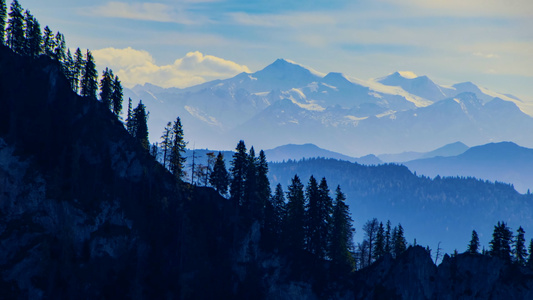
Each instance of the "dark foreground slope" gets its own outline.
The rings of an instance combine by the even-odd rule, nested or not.
[[[466,283],[455,270],[467,270],[472,281],[471,298],[477,295],[500,295],[513,287],[511,295],[517,299],[531,296],[532,279],[528,273],[520,269],[508,273],[500,271],[485,285],[475,286],[485,278],[484,269],[496,270],[492,258],[483,256],[469,265],[457,260],[447,273],[434,266],[426,253],[412,248],[397,260],[385,259],[364,270],[354,273],[341,272],[329,262],[318,260],[305,251],[286,253],[262,239],[260,224],[209,188],[197,188],[178,183],[131,138],[112,114],[98,102],[76,96],[70,89],[57,64],[45,57],[33,60],[12,54],[9,49],[0,47],[0,179],[0,298],[5,299],[344,299],[362,298],[374,299],[383,295],[406,299],[414,295],[435,299],[448,299],[460,295],[453,292]],[[420,279],[419,284],[403,285],[407,278]],[[438,278],[438,287],[432,277]]]

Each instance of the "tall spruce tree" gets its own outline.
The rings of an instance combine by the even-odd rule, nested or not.
[[[162,150],[163,158],[163,165],[166,169],[168,165],[168,160],[172,143],[173,138],[172,133],[172,123],[170,122],[169,121],[164,129],[162,137],[161,135],[161,140],[162,140],[160,145]],[[131,103],[131,97],[128,102]],[[127,118],[126,121],[128,120]]]
[[[351,219],[348,205],[345,203],[346,197],[342,192],[340,186],[337,186],[335,200],[333,206],[332,222],[329,249],[329,256],[334,263],[351,269],[354,265],[353,250],[353,246],[352,239],[354,230],[352,227],[353,220]]]
[[[385,253],[393,254],[392,253],[392,238],[391,233],[392,235],[391,228],[391,223],[389,219],[386,224],[385,239],[385,244],[384,249],[385,247]]]
[[[280,242],[280,238],[282,233],[283,219],[286,210],[286,206],[284,194],[281,184],[277,183],[274,193],[271,197],[266,206],[267,210],[266,217],[265,216],[266,221],[265,228],[268,228],[271,232],[276,238],[276,242]]]
[[[306,195],[306,206],[305,231],[306,249],[310,252],[320,257],[322,253],[321,249],[319,232],[320,224],[322,221],[320,218],[320,207],[319,209],[320,201],[320,196],[318,188],[318,184],[314,176],[310,176],[310,178],[306,188],[305,197]]]
[[[73,81],[74,90],[77,94],[78,93],[81,79],[81,75],[82,75],[85,64],[85,60],[83,54],[80,49],[81,48],[77,48],[74,55],[73,75],[74,83]]]
[[[65,62],[66,54],[66,42],[63,34],[59,32],[57,32],[54,39],[54,43],[55,47],[53,50],[55,59],[63,64]]]
[[[528,257],[527,264],[526,264],[529,269],[533,270],[533,239],[530,240],[528,251],[529,249],[529,255]]]
[[[7,20],[7,7],[5,1],[6,0],[0,0],[0,45],[4,45],[5,39],[4,40],[6,24]]]
[[[243,205],[248,211],[252,213],[254,219],[258,218],[258,212],[257,187],[257,156],[256,158],[254,147],[252,146],[249,151],[247,158],[246,169],[244,180],[244,186]]]
[[[118,76],[115,76],[113,84],[113,92],[111,96],[112,108],[113,113],[120,119],[120,114],[122,113],[123,105],[123,89],[121,83]]]
[[[384,226],[382,222],[380,222],[378,228],[374,244],[374,259],[376,260],[382,257],[385,253],[385,230]]]
[[[78,79],[75,74],[75,61],[70,50],[71,49],[67,49],[66,62],[65,64],[66,68],[64,71],[69,81],[72,90],[76,92],[77,89]]]
[[[45,26],[42,38],[42,48],[41,52],[50,57],[54,57],[54,50],[56,46],[55,43],[54,35],[51,29],[47,26]]]
[[[217,191],[222,195],[226,195],[228,191],[229,179],[229,174],[226,167],[223,154],[220,151],[217,156],[216,160],[214,164],[213,170],[210,175],[210,183],[215,189]]]
[[[365,234],[365,238],[368,242],[368,254],[367,252],[368,257],[366,258],[368,263],[367,265],[370,265],[373,261],[374,256],[375,258],[375,243],[377,234],[379,227],[378,219],[374,218],[365,223],[363,227],[363,230]]]
[[[7,35],[7,46],[11,48],[15,53],[24,54],[25,44],[25,39],[24,20],[23,9],[17,0],[15,0],[11,3],[9,15],[9,19],[7,23],[7,27],[6,31]]]
[[[135,121],[133,117],[132,100],[130,97],[128,100],[128,106],[127,117],[125,123],[127,131],[131,134],[130,135],[134,136],[134,133]]]
[[[490,242],[490,254],[493,256],[498,257],[509,262],[511,258],[511,245],[513,237],[511,229],[503,222],[498,222],[494,229],[493,234],[493,238]]]
[[[184,169],[186,160],[185,153],[187,144],[184,138],[184,133],[180,118],[178,116],[173,124],[172,129],[172,138],[173,136],[172,145],[170,149],[169,167],[172,174],[179,180],[183,178],[185,174]]]
[[[473,254],[478,253],[479,245],[479,238],[477,232],[474,230],[473,229],[471,240],[467,248],[467,252]]]
[[[518,264],[522,266],[526,264],[527,252],[525,244],[525,232],[521,225],[517,231],[517,235],[515,240],[513,252],[515,257],[514,261]]]
[[[134,109],[132,114],[135,126],[133,129],[134,134],[133,135],[139,142],[142,146],[142,147],[148,151],[150,144],[148,138],[148,128],[147,123],[148,117],[148,113],[145,106],[141,100],[135,109]]]
[[[393,234],[394,238],[393,239],[393,247],[394,257],[398,258],[397,257],[406,250],[407,242],[404,236],[404,232],[403,228],[401,224],[400,224],[392,231],[396,234]]]
[[[83,96],[96,100],[96,95],[98,88],[97,76],[98,76],[93,56],[89,50],[87,50],[85,64],[82,75],[81,80],[81,96]],[[145,147],[148,149],[148,146]],[[144,104],[143,107],[144,109]]]
[[[305,241],[305,231],[304,227],[305,209],[305,200],[303,188],[305,188],[296,174],[288,187],[287,198],[286,214],[284,218],[282,233],[283,233],[283,244],[289,249],[295,251],[304,249]]]
[[[111,100],[113,92],[114,87],[113,86],[113,74],[111,70],[110,70],[106,67],[102,74],[102,77],[100,81],[100,98],[102,102],[106,108],[111,109]]]
[[[25,15],[25,54],[32,57],[36,57],[40,54],[41,50],[41,39],[42,41],[40,24],[30,12],[29,10],[26,10]]]
[[[248,168],[248,156],[246,152],[246,147],[244,141],[241,140],[237,145],[231,164],[230,173],[231,171],[230,190],[230,198],[237,205],[243,205],[245,201],[244,197],[245,195],[245,183],[246,175]]]
[[[256,172],[257,176],[256,180],[257,192],[257,211],[260,218],[264,218],[264,210],[271,197],[271,192],[270,183],[268,177],[268,164],[265,153],[261,150],[258,157],[256,161]]]

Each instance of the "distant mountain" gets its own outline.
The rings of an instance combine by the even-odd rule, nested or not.
[[[451,157],[437,157],[415,160],[404,163],[410,170],[420,175],[425,175],[430,177],[441,176],[462,176],[466,177],[470,176],[486,180],[503,182],[513,184],[516,190],[524,194],[529,190],[533,190],[533,149],[524,148],[510,142],[502,142],[500,143],[492,143],[471,148],[462,154]]]
[[[279,162],[291,160],[300,160],[304,158],[316,158],[320,157],[327,158],[331,158],[353,162],[356,162],[360,164],[375,165],[382,163],[380,159],[373,155],[370,155],[358,158],[348,156],[335,152],[320,148],[313,144],[305,144],[301,145],[289,144],[265,151],[266,156],[269,161],[275,162]]]
[[[384,154],[378,155],[379,159],[385,162],[395,162],[399,163],[418,159],[423,158],[430,158],[440,156],[446,157],[451,156],[455,156],[463,153],[470,148],[462,142],[455,142],[444,146],[429,152],[412,152],[414,151],[400,153],[396,154]]]
[[[398,153],[409,151],[424,152],[460,140],[468,144],[482,144],[507,140],[533,147],[533,141],[524,136],[523,132],[533,131],[533,118],[523,113],[517,106],[521,101],[513,97],[495,93],[470,83],[457,84],[451,87],[440,86],[426,76],[417,76],[411,73],[397,72],[381,79],[364,81],[333,72],[322,74],[288,60],[279,59],[270,65],[255,73],[242,73],[232,78],[213,81],[183,89],[164,89],[148,84],[125,90],[125,97],[131,97],[135,101],[141,98],[150,112],[149,125],[150,139],[157,142],[166,123],[180,117],[184,126],[186,140],[199,148],[233,149],[237,141],[242,139],[258,148],[267,149],[286,144],[301,144],[312,143],[322,148],[356,157],[367,154]]]

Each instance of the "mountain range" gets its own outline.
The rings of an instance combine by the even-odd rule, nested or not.
[[[242,73],[232,78],[212,81],[184,89],[172,88],[163,88],[148,84],[125,90],[124,95],[136,101],[141,99],[151,113],[149,118],[150,138],[152,142],[158,141],[166,123],[180,117],[184,126],[186,139],[197,148],[209,148],[232,149],[238,140],[242,139],[258,148],[268,149],[287,144],[304,144],[309,143],[351,156],[361,156],[369,154],[398,153],[409,151],[425,152],[459,140],[471,146],[502,141],[511,141],[526,146],[533,146],[533,141],[522,133],[533,130],[533,118],[519,110],[520,100],[512,96],[495,93],[469,82],[456,84],[448,87],[436,84],[428,76],[418,76],[409,72],[397,72],[381,78],[365,81],[353,78],[334,72],[323,74],[284,59],[279,59],[256,73]]]

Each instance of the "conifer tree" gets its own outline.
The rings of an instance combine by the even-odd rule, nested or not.
[[[374,259],[376,260],[382,257],[385,253],[385,230],[384,226],[382,222],[380,222],[378,228],[374,244]]]
[[[81,96],[83,96],[96,100],[96,94],[98,89],[97,74],[96,68],[93,56],[89,50],[87,50],[86,57],[85,65],[83,71],[81,79]],[[146,145],[145,149],[148,149],[148,145]],[[144,108],[144,104],[142,107]]]
[[[106,67],[102,74],[102,78],[100,82],[100,98],[102,102],[106,108],[111,109],[111,99],[113,91],[113,75],[111,70],[110,70]]]
[[[352,238],[354,230],[352,227],[352,220],[350,216],[349,207],[345,202],[346,198],[338,185],[337,187],[335,200],[333,206],[331,230],[329,249],[329,256],[333,262],[339,265],[353,268],[354,264]]]
[[[394,235],[393,242],[393,249],[394,255],[396,258],[402,253],[406,250],[407,243],[405,238],[404,236],[404,232],[403,228],[401,224],[399,224],[397,228],[396,226],[394,231],[393,229],[393,237]]]
[[[470,242],[467,248],[467,252],[473,254],[478,253],[479,245],[479,240],[477,232],[474,229],[472,232],[472,237]]]
[[[172,135],[173,139],[172,141],[172,145],[170,149],[169,166],[171,172],[179,181],[185,174],[184,169],[186,158],[184,155],[186,148],[187,143],[184,139],[184,133],[180,118],[178,116],[173,124],[172,129]]]
[[[253,145],[250,149],[247,157],[246,170],[244,178],[244,185],[243,206],[251,212],[254,218],[258,218],[258,212],[257,187],[257,159],[255,155],[255,151]]]
[[[41,48],[41,31],[39,22],[32,15],[29,10],[26,10],[25,15],[25,54],[32,57],[36,57],[40,54]]]
[[[213,169],[210,176],[210,183],[215,189],[217,191],[222,195],[226,195],[228,191],[229,179],[229,174],[226,168],[223,153],[219,152],[216,159]]]
[[[5,1],[6,0],[0,0],[0,45],[4,45],[4,41],[5,31],[7,19],[7,7]]]
[[[282,231],[284,243],[290,250],[303,250],[305,242],[304,220],[305,216],[305,209],[304,207],[305,201],[303,188],[305,188],[296,174],[288,187],[287,198],[286,214],[284,218],[283,227]]]
[[[375,253],[374,255],[375,250],[374,246],[375,246],[376,237],[379,227],[378,219],[374,218],[365,223],[363,227],[363,230],[365,234],[365,238],[368,242],[368,251],[367,256],[368,254],[367,260],[369,266],[373,261],[374,256],[375,258]]]
[[[148,151],[150,144],[148,138],[148,129],[147,125],[148,115],[145,105],[143,104],[141,99],[138,105],[133,111],[132,116],[133,123],[135,124],[133,128],[133,136],[138,140],[142,147]]]
[[[172,136],[172,123],[170,122],[169,121],[164,129],[163,134],[161,137],[162,141],[161,140],[161,145],[163,157],[163,165],[166,169],[167,168],[168,162],[168,158],[170,153],[170,149],[172,144],[173,137]],[[131,101],[131,97],[129,100],[129,105],[130,107]],[[128,113],[129,115],[129,110]],[[127,118],[126,121],[128,120]]]
[[[76,92],[77,90],[78,79],[75,74],[75,61],[69,48],[67,51],[65,62],[65,67],[64,72],[69,81],[72,90]]]
[[[533,270],[533,239],[531,239],[530,242],[528,250],[529,250],[529,254],[527,262],[527,267]]]
[[[118,76],[115,76],[113,84],[113,92],[111,96],[112,108],[113,113],[121,120],[120,115],[122,112],[123,104],[123,89],[121,83]]]
[[[285,199],[283,190],[281,184],[277,183],[274,193],[268,202],[266,207],[268,207],[265,227],[270,229],[273,234],[277,237],[278,241],[282,233],[283,219],[286,209]]]
[[[55,46],[53,52],[54,50],[54,56],[56,60],[62,63],[66,62],[65,61],[66,55],[66,42],[63,34],[59,32],[58,31],[54,39],[54,44]]]
[[[256,164],[257,164],[256,169],[257,179],[256,177],[257,193],[257,205],[259,216],[264,219],[264,211],[265,207],[270,200],[271,194],[270,183],[268,177],[268,164],[265,153],[261,150],[257,159]]]
[[[133,130],[135,126],[135,120],[133,119],[132,100],[133,99],[129,98],[128,103],[128,108],[126,121],[126,128],[129,134],[133,136],[134,136],[134,130]]]
[[[15,53],[24,54],[25,41],[24,18],[23,14],[23,10],[18,1],[19,0],[15,0],[11,3],[9,15],[9,19],[7,23],[7,27],[6,31],[7,35],[7,44]]]
[[[54,50],[56,46],[55,43],[54,35],[50,28],[47,26],[45,26],[42,38],[42,42],[43,42],[42,46],[42,50],[41,52],[50,57],[54,57]]]
[[[236,148],[236,152],[234,153],[230,171],[231,172],[230,191],[230,199],[232,199],[236,205],[243,205],[245,200],[244,201],[245,189],[245,181],[246,175],[248,168],[248,156],[246,152],[246,147],[244,141],[240,140]]]
[[[385,247],[385,253],[389,253],[392,254],[392,246],[391,227],[391,223],[389,219],[386,224],[385,239],[385,244],[384,249]]]
[[[320,257],[321,257],[320,245],[319,236],[319,229],[321,223],[319,209],[320,195],[318,189],[318,184],[314,176],[311,176],[307,185],[305,193],[306,199],[305,231],[306,249],[310,252]]]
[[[150,148],[150,153],[154,158],[157,162],[158,157],[159,147],[157,142],[154,143],[153,142]]]
[[[527,252],[525,244],[525,233],[524,229],[520,226],[517,232],[516,240],[515,240],[513,252],[515,257],[515,262],[520,265],[524,266],[526,262]]]
[[[511,257],[511,244],[513,236],[511,231],[509,227],[503,222],[498,222],[494,229],[493,234],[493,238],[490,243],[490,252],[491,256],[499,257],[506,261],[510,261]]]
[[[80,48],[77,48],[75,53],[74,56],[73,75],[74,83],[74,90],[77,94],[78,92],[81,79],[81,75],[82,75],[85,64],[85,60],[81,51]]]

